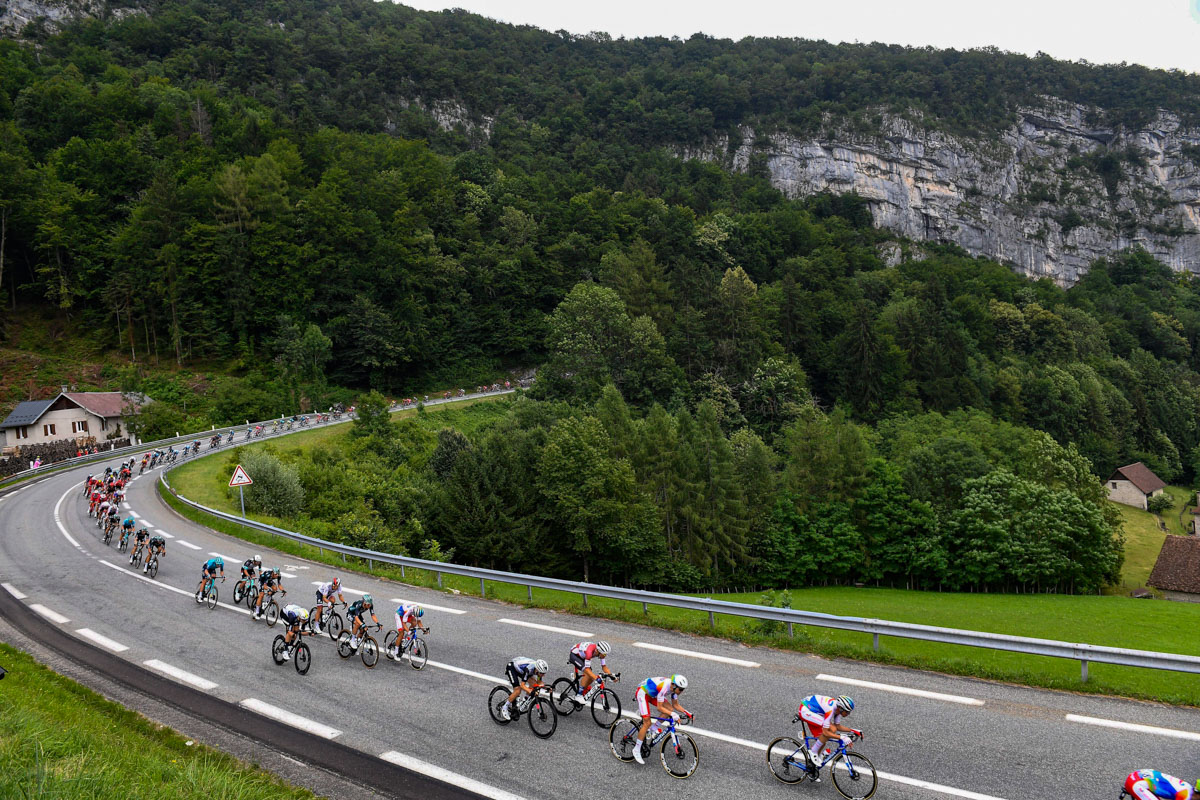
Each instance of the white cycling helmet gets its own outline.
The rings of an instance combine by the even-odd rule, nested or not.
[[[688,682],[685,676],[680,674],[676,674],[671,677],[671,682],[678,690],[686,690],[688,687]]]
[[[253,558],[253,561],[257,564],[261,565],[262,561],[261,556],[256,554]]]
[[[340,587],[340,577],[334,577],[331,582],[332,588],[336,589]]]
[[[601,640],[596,643],[597,651],[602,655],[608,655],[611,651],[611,645],[606,641]]]
[[[537,659],[534,663],[534,667],[535,671],[539,673],[544,674],[548,671],[548,664],[545,660],[541,659]]]

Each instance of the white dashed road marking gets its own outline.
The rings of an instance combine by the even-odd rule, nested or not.
[[[162,536],[167,539],[171,539],[175,538],[174,536],[165,530],[156,528],[155,531]]]
[[[520,796],[453,772],[405,754],[394,751],[388,751],[379,755],[381,759],[419,773],[464,789],[470,792],[495,800],[525,800]]]
[[[0,587],[2,587],[6,590],[18,600],[26,599],[27,595],[18,590],[9,583],[0,583]]]
[[[248,698],[238,703],[243,707],[267,717],[292,726],[326,739],[332,739],[340,735],[342,731],[269,704],[254,698]]]
[[[1072,714],[1067,714],[1064,718],[1068,721],[1096,726],[1112,728],[1187,740],[1200,741],[1200,733],[1182,730],[1157,727],[1139,724]]]
[[[447,613],[455,615],[462,615],[467,613],[466,611],[425,603],[419,601],[409,600],[398,598],[391,598],[390,602],[400,605],[407,603],[417,603],[427,610],[436,611],[442,613]]]
[[[193,550],[201,550],[202,548],[184,540],[178,540],[177,542],[178,544]]]
[[[48,620],[60,624],[64,624],[70,621],[68,618],[40,604],[31,604],[29,608]]]
[[[641,642],[635,642],[634,646],[636,647],[679,655],[753,668],[759,667],[760,663],[746,660],[708,654],[688,650]]]
[[[204,691],[209,691],[216,688],[218,684],[166,663],[155,659],[143,662],[146,666]]]
[[[114,652],[122,652],[129,649],[128,647],[93,631],[87,628],[82,628],[75,631],[80,635]]]
[[[505,618],[500,618],[497,622],[552,632],[575,636],[584,639],[591,637],[592,633],[563,628],[511,619]]]
[[[968,697],[940,693],[887,684],[873,682],[838,676],[823,674],[817,674],[816,679],[890,692],[967,705],[980,706],[985,705],[984,701]]]

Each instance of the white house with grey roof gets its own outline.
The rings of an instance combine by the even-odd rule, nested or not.
[[[108,439],[130,436],[125,420],[126,414],[137,411],[150,400],[143,395],[129,395],[118,392],[62,392],[53,399],[21,402],[0,424],[0,447],[9,448],[67,440],[80,440],[93,438],[100,443]]]

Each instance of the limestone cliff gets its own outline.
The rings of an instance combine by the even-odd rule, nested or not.
[[[821,136],[808,137],[741,129],[741,140],[718,139],[705,147],[678,150],[681,156],[719,160],[737,170],[764,163],[773,183],[791,197],[823,191],[856,192],[869,202],[876,224],[913,239],[954,242],[972,253],[998,259],[1031,276],[1047,276],[1066,286],[1076,281],[1094,259],[1130,246],[1141,246],[1174,269],[1200,272],[1200,130],[1183,128],[1177,116],[1160,110],[1152,124],[1138,130],[1091,126],[1092,109],[1047,98],[1041,107],[1022,110],[1016,122],[996,139],[978,140],[952,136],[903,118],[881,114],[878,130],[867,133],[840,130],[832,123]]]
[[[130,2],[114,2],[110,0],[0,0],[0,36],[14,36],[20,34],[28,23],[40,21],[52,30],[69,21],[83,17],[109,18],[125,16],[137,12]]]

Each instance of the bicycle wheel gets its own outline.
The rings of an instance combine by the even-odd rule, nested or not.
[[[576,693],[576,689],[574,681],[570,678],[566,677],[562,677],[555,681],[552,688],[552,694],[556,710],[564,716],[568,716],[575,710],[576,706],[572,699]]]
[[[140,553],[135,552],[131,558],[131,565],[135,570],[139,568],[141,564],[142,557]]]
[[[776,779],[784,783],[790,784],[803,782],[809,776],[805,754],[805,747],[798,741],[790,737],[778,737],[767,746],[766,759],[769,769]]]
[[[501,714],[501,710],[506,703],[511,689],[502,685],[498,685],[490,691],[488,701],[488,708],[493,721],[500,725],[507,725],[512,720],[504,718]]]
[[[416,670],[420,670],[424,668],[428,660],[428,651],[426,642],[422,639],[417,638],[409,649],[410,659],[410,666]]]
[[[158,557],[153,557],[149,563],[147,571],[148,575],[152,578],[156,578],[157,573],[159,565]]]
[[[359,650],[360,656],[364,665],[369,669],[373,668],[376,664],[378,660],[378,642],[372,637],[366,634],[360,643]]]
[[[391,630],[385,637],[383,646],[386,657],[392,660],[396,660],[399,654],[394,651],[396,645],[397,633],[395,630]]]
[[[300,642],[297,646],[293,655],[296,670],[298,674],[305,675],[308,671],[311,665],[311,652],[309,647],[305,642]]]
[[[621,715],[621,704],[616,692],[606,688],[596,694],[591,701],[591,709],[594,722],[603,728],[607,728],[613,725]]]
[[[272,599],[265,610],[265,618],[269,627],[273,627],[278,620],[280,611],[277,603]]]
[[[253,612],[257,607],[258,593],[257,588],[251,583],[244,597],[245,603],[248,609]]]
[[[660,751],[660,759],[665,770],[674,778],[683,779],[689,778],[697,769],[699,762],[699,754],[697,745],[690,735],[682,731],[676,731],[675,735],[665,737]]]
[[[337,640],[337,651],[340,657],[347,658],[354,652],[350,644],[351,638],[351,633],[344,630]]]
[[[119,541],[118,550],[119,552],[124,553],[127,548],[127,543],[126,539],[122,536]]]
[[[877,777],[874,766],[867,757],[855,752],[844,752],[833,759],[831,771],[834,787],[846,800],[866,800],[874,795],[877,787]]]
[[[218,603],[218,590],[214,582],[209,588],[206,597],[206,602],[210,610],[214,609]]]
[[[284,636],[278,634],[273,641],[272,646],[272,657],[276,665],[281,665],[284,660],[282,656],[284,650],[286,646]]]
[[[619,721],[610,727],[609,732],[610,748],[614,756],[619,760],[625,762],[630,762],[634,760],[634,750],[637,745],[637,736],[640,726],[636,721]]]
[[[326,625],[326,630],[332,640],[336,640],[340,635],[344,629],[343,619],[340,614],[335,611],[330,611]]]
[[[532,702],[527,712],[529,726],[535,735],[545,740],[554,734],[557,726],[558,714],[553,705],[548,699],[538,697]]]
[[[244,601],[246,593],[246,583],[244,579],[238,581],[235,585],[233,591],[233,601],[235,605],[241,604]]]

